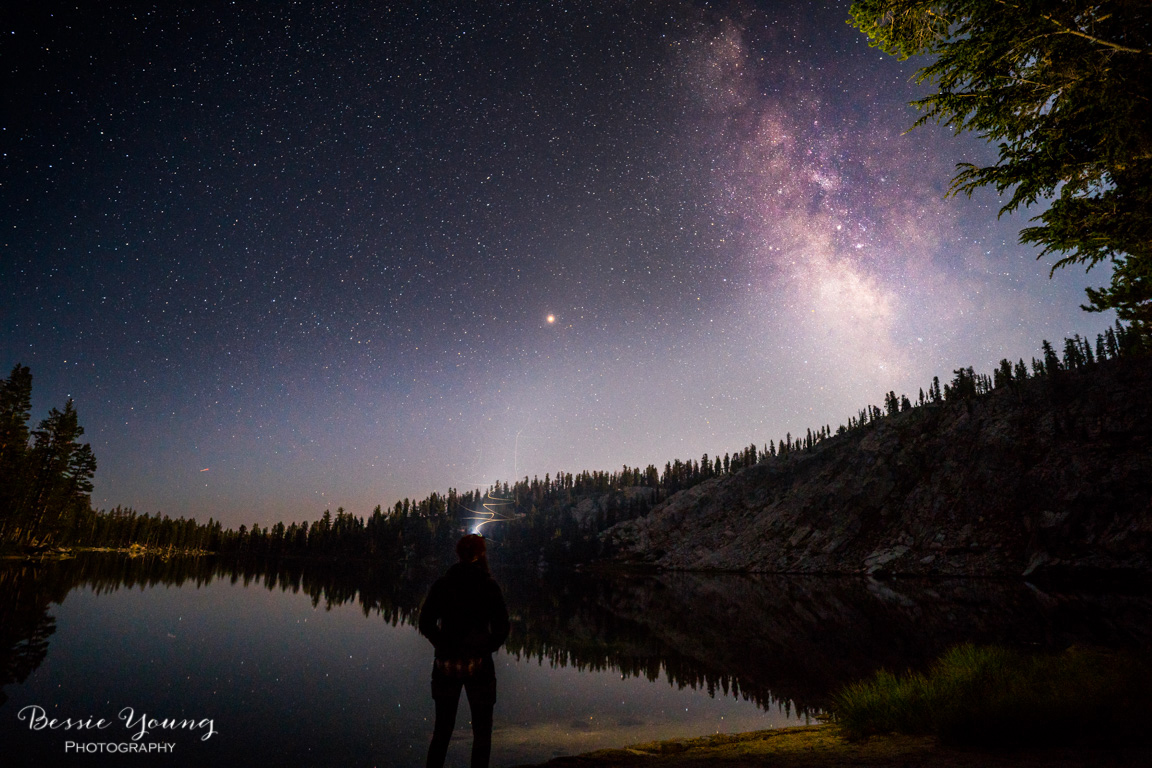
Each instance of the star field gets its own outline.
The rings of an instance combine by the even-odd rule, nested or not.
[[[93,503],[241,523],[310,519],[337,505],[361,515],[396,499],[559,470],[613,469],[727,451],[843,420],[890,390],[909,393],[964,364],[988,371],[1001,357],[1030,359],[1042,339],[1096,333],[1111,319],[1079,311],[1083,286],[1106,283],[1106,275],[1049,271],[1015,240],[1025,216],[998,218],[994,195],[942,199],[957,161],[990,162],[993,151],[977,139],[929,127],[910,132],[913,66],[881,55],[845,23],[848,3],[408,3],[50,4],[0,12],[4,86],[0,203],[0,364],[29,364],[34,377],[34,419],[73,396],[99,463]]]

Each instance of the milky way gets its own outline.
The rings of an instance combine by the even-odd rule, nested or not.
[[[943,199],[957,161],[990,162],[992,148],[931,126],[911,131],[914,63],[885,58],[845,23],[848,4],[552,3],[548,4],[237,4],[37,4],[34,14],[3,11],[4,92],[0,364],[32,367],[35,417],[73,396],[99,462],[93,503],[241,523],[308,519],[339,505],[360,515],[396,499],[564,470],[612,469],[725,452],[825,424],[837,425],[890,390],[910,394],[961,365],[988,371],[1001,357],[1030,359],[1042,339],[1100,331],[1111,318],[1081,312],[1082,287],[1107,283],[1106,274],[1056,273],[1015,240],[1027,216],[996,218],[997,198]]]

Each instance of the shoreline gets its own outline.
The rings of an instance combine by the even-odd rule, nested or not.
[[[156,556],[166,559],[172,557],[200,557],[217,554],[206,550],[133,544],[125,547],[55,546],[43,548],[16,547],[0,550],[0,559],[40,562],[45,561],[58,561],[72,559],[79,553],[109,553],[126,555],[131,558],[146,556]]]
[[[881,735],[856,742],[846,741],[833,723],[651,742],[554,758],[544,763],[514,766],[518,768],[704,768],[709,765],[730,768],[830,768],[834,766],[889,766],[905,768],[981,768],[985,766],[996,768],[1097,768],[1152,764],[1152,746],[1107,748],[1103,747],[1062,747],[995,750],[943,746],[932,736]]]

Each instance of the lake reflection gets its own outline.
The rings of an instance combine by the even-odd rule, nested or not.
[[[121,763],[141,756],[64,755],[65,741],[126,742],[130,734],[115,717],[125,706],[153,717],[212,719],[217,734],[201,742],[202,732],[152,732],[142,740],[176,744],[174,754],[147,756],[143,762],[167,765],[422,765],[431,727],[432,704],[428,688],[432,648],[412,627],[420,601],[436,573],[390,577],[367,569],[312,568],[248,573],[204,560],[184,563],[88,557],[69,562],[0,567],[0,585],[6,700],[0,707],[0,743],[4,744],[4,765]],[[629,668],[657,672],[656,681],[619,670],[596,655],[571,656],[551,637],[535,640],[526,621],[553,592],[552,586],[512,587],[537,578],[501,573],[516,622],[510,647],[496,656],[499,685],[493,765],[545,760],[554,755],[650,739],[770,727],[791,722],[785,714],[742,698],[709,695],[705,688],[668,684],[658,658],[636,657]],[[32,731],[16,715],[29,705],[40,705],[55,718],[105,718],[113,725],[98,732]],[[614,637],[591,638],[588,627],[576,637],[582,649],[619,653]],[[449,760],[467,761],[467,704]],[[513,592],[538,600],[530,607],[514,602]]]
[[[61,762],[65,742],[127,742],[130,734],[115,717],[125,706],[153,717],[212,719],[216,734],[202,742],[203,731],[154,731],[140,741],[176,744],[171,755],[74,756],[62,762],[260,765],[421,765],[431,729],[432,703],[427,689],[432,647],[412,627],[420,601],[437,572],[389,574],[365,566],[323,567],[292,564],[268,571],[202,559],[184,562],[93,556],[57,563],[0,565],[1,738],[7,766]],[[499,688],[492,764],[509,765],[637,741],[772,727],[805,721],[837,687],[879,668],[920,667],[950,645],[966,640],[1059,648],[1074,642],[1114,646],[1149,646],[1152,604],[1147,595],[1041,590],[1028,585],[969,580],[922,582],[756,576],[542,574],[496,568],[513,617],[513,635],[497,659]],[[43,706],[51,718],[107,718],[113,725],[98,732],[32,731],[16,717],[28,705]],[[467,708],[464,704],[448,764],[467,762]]]

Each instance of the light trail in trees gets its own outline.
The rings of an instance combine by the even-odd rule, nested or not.
[[[465,512],[471,513],[474,517],[463,519],[476,523],[470,528],[470,533],[479,534],[483,526],[492,523],[504,522],[516,519],[519,516],[504,514],[500,508],[515,504],[514,498],[497,496],[490,491],[485,494],[484,500],[480,505],[484,511],[463,507]],[[513,445],[513,476],[518,476],[519,468],[519,443],[524,429],[528,424],[531,416],[526,413],[524,424],[515,434]],[[495,487],[500,488],[498,483]]]
[[[465,511],[472,513],[475,517],[465,519],[476,523],[471,529],[471,533],[479,534],[483,526],[492,523],[509,521],[516,518],[505,514],[498,508],[514,504],[514,500],[510,497],[506,498],[495,496],[490,492],[485,495],[486,501],[481,503],[482,511],[465,508]]]

